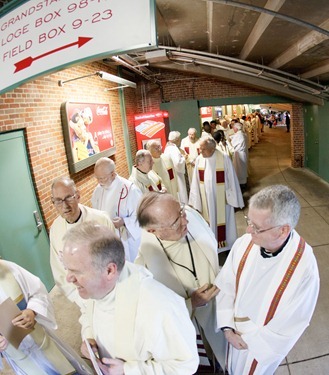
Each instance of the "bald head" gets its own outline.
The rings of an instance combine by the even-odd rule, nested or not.
[[[141,227],[147,227],[150,225],[158,224],[161,219],[161,215],[157,215],[161,212],[163,206],[170,205],[177,202],[175,198],[170,194],[163,194],[156,192],[151,192],[144,195],[140,202],[137,212],[137,219]]]
[[[236,132],[242,130],[242,124],[239,122],[235,122],[233,125],[233,130]]]
[[[101,157],[103,158],[98,159],[95,165],[94,169],[94,173],[95,177],[100,185],[101,186],[105,188],[110,186],[114,180],[116,176],[115,167],[115,163],[110,159],[105,157]]]
[[[211,137],[202,137],[200,141],[200,151],[203,157],[206,158],[211,157],[214,153],[216,149],[216,144],[217,146],[215,139]]]
[[[51,187],[52,192],[59,186],[64,186],[70,188],[71,188],[75,191],[77,190],[76,187],[75,183],[72,179],[67,176],[63,176],[55,179],[52,184]]]
[[[177,241],[187,234],[187,222],[185,211],[182,205],[170,194],[163,194],[156,192],[150,192],[145,194],[140,202],[137,212],[137,219],[141,227],[145,228],[149,232],[155,235],[162,240],[166,240]]]
[[[115,171],[115,165],[114,161],[108,158],[104,157],[103,157],[99,159],[98,159],[95,164],[95,168],[93,169],[101,168],[108,173]]]
[[[171,142],[179,146],[180,142],[180,139],[181,133],[177,131],[172,131],[169,133],[168,140]]]

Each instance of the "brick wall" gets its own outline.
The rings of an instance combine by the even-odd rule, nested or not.
[[[218,98],[245,97],[266,95],[270,94],[244,85],[240,85],[205,76],[198,76],[185,73],[177,73],[170,71],[162,71],[161,76],[161,83],[162,89],[154,83],[146,82],[140,84],[137,91],[138,99],[137,107],[139,111],[143,111],[148,112],[159,109],[161,101],[167,102],[171,101],[190,100],[196,100]]]
[[[177,73],[169,71],[161,73],[161,87],[149,82],[141,84],[137,93],[138,98],[137,107],[139,111],[152,111],[159,108],[161,101],[165,102],[187,100],[197,100],[219,98],[249,97],[254,96],[271,95],[271,92],[265,92],[240,84],[231,83],[217,79],[208,77],[187,74]],[[294,102],[291,106],[291,163],[292,167],[302,167],[304,164],[304,135],[303,104]],[[246,103],[235,103],[238,104],[248,104]]]
[[[7,93],[0,96],[0,132],[24,128],[26,136],[30,164],[36,192],[45,221],[48,228],[57,215],[50,199],[50,187],[53,179],[59,176],[69,175],[60,116],[60,104],[67,101],[109,103],[117,151],[115,157],[118,173],[126,178],[129,174],[127,166],[123,135],[118,90],[107,91],[103,90],[117,85],[94,76],[68,83],[61,87],[57,86],[59,80],[66,80],[90,74],[100,70],[115,74],[117,73],[101,63],[92,63],[64,70],[25,84]],[[81,203],[89,205],[92,192],[96,185],[96,181],[93,177],[93,165],[71,176],[75,181],[81,193]],[[136,142],[133,130],[133,122],[132,115],[135,110],[135,90],[130,88],[124,89],[128,104],[126,111],[128,115],[130,134],[130,141],[134,150],[136,150]]]
[[[25,84],[14,90],[0,96],[0,132],[25,128],[26,138],[31,168],[36,192],[45,221],[48,228],[57,215],[50,201],[50,187],[54,178],[69,174],[60,117],[60,104],[66,101],[91,102],[102,102],[109,103],[116,144],[116,154],[113,159],[116,163],[118,173],[127,178],[129,174],[123,137],[123,130],[118,90],[104,92],[104,89],[117,85],[96,77],[90,77],[68,83],[61,87],[57,86],[59,80],[66,80],[94,73],[96,71],[101,70],[117,74],[101,63],[91,63],[61,71]],[[143,80],[138,83],[137,89],[125,88],[124,92],[125,108],[132,156],[136,154],[136,142],[134,130],[134,114],[159,110],[161,102],[197,99],[225,98],[258,96],[269,94],[246,86],[226,82],[212,78],[169,72],[164,72],[161,76],[161,86]],[[291,120],[292,126],[292,166],[297,167],[303,165],[304,155],[304,131],[302,104],[292,104]],[[81,202],[90,206],[90,198],[96,182],[93,176],[93,165],[71,176],[75,181],[81,193]]]
[[[291,162],[292,167],[303,167],[305,158],[305,148],[304,131],[303,108],[303,104],[296,103],[291,105]]]

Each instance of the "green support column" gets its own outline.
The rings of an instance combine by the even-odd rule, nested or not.
[[[129,174],[130,174],[132,169],[133,163],[133,161],[131,153],[131,146],[129,136],[128,124],[127,123],[125,105],[124,93],[124,89],[122,88],[117,90],[119,90],[119,92],[120,112],[121,112],[123,131],[124,141],[127,162]],[[118,70],[118,74],[121,78],[121,70],[119,66]]]

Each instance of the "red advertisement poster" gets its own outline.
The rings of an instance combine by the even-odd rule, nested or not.
[[[136,137],[138,149],[144,149],[148,140],[155,139],[159,140],[163,148],[165,147],[167,138],[168,130],[168,112],[164,111],[156,111],[154,112],[144,113],[135,115],[135,127]]]
[[[86,167],[94,163],[100,156],[108,156],[110,150],[114,149],[114,141],[111,121],[109,104],[103,103],[89,103],[67,102],[62,104],[61,111],[63,128],[66,148],[69,164],[74,165],[82,161],[86,162],[82,165]],[[90,163],[86,161],[90,158]],[[99,155],[98,158],[94,156]]]

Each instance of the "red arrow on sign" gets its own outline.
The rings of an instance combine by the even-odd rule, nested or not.
[[[88,37],[79,37],[77,42],[74,42],[55,49],[35,57],[34,58],[30,56],[14,64],[16,68],[14,72],[15,73],[27,68],[32,65],[33,61],[34,61],[67,48],[77,45],[78,45],[78,49],[79,48],[94,38]]]

